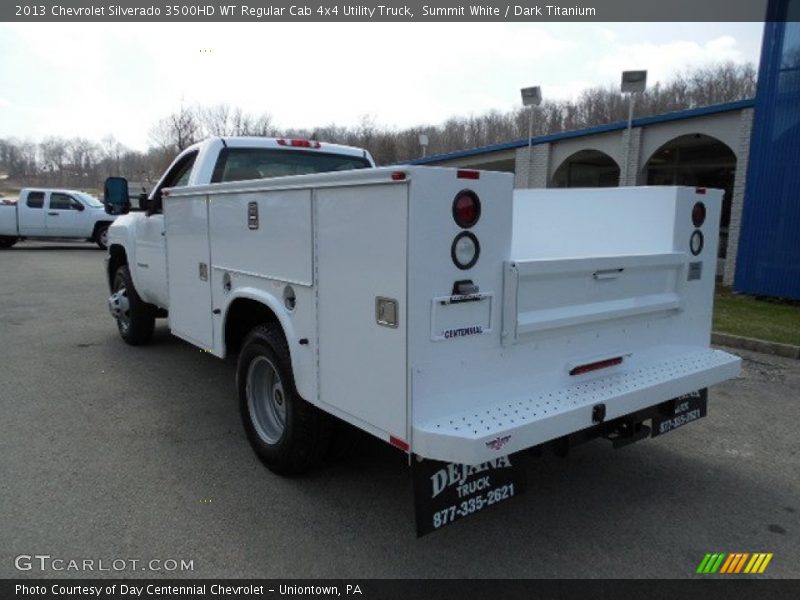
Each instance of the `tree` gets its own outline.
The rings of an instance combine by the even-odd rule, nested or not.
[[[176,154],[200,139],[201,126],[195,110],[181,105],[179,110],[158,121],[150,133],[151,141],[160,148],[174,150]]]

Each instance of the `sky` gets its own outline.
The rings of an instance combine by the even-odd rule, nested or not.
[[[278,128],[310,128],[332,124],[352,127],[368,117],[377,125],[398,128],[441,123],[449,117],[510,109],[520,105],[519,88],[539,84],[546,99],[574,98],[585,88],[600,85],[618,86],[621,70],[647,69],[649,86],[688,68],[728,61],[758,64],[763,23],[551,23],[196,23],[82,23],[0,23],[0,136],[39,141],[49,136],[82,137],[97,141],[110,134],[129,148],[146,150],[150,131],[157,121],[184,105],[227,104],[255,114],[268,113]]]

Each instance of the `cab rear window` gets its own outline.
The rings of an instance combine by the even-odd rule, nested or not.
[[[30,208],[35,208],[39,209],[43,208],[44,204],[44,199],[45,195],[44,192],[29,192],[27,197],[26,204]]]
[[[296,150],[245,148],[225,148],[220,154],[212,178],[212,182],[225,182],[325,172],[350,170],[370,167],[371,163],[364,157]]]

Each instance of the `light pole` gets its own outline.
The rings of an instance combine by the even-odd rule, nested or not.
[[[625,147],[624,172],[624,182],[629,181],[629,168],[630,154],[632,139],[632,123],[634,111],[635,94],[644,92],[646,88],[647,74],[647,70],[638,70],[634,71],[623,71],[621,81],[621,93],[628,93],[629,105],[627,128],[627,142]]]
[[[418,138],[420,146],[422,147],[422,157],[425,158],[426,156],[427,147],[429,143],[429,137],[425,134],[419,134]]]
[[[521,89],[521,95],[523,106],[529,107],[529,121],[528,144],[527,169],[527,187],[530,187],[532,164],[531,166],[532,150],[533,116],[535,106],[540,106],[542,99],[540,85]]]

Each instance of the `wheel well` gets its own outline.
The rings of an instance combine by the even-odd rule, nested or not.
[[[119,245],[114,245],[109,248],[108,277],[109,288],[113,288],[113,282],[116,271],[120,266],[127,265],[127,258],[126,253],[123,247]]]
[[[279,323],[279,320],[273,311],[265,305],[255,300],[240,298],[233,301],[227,312],[225,327],[225,346],[227,354],[233,354],[238,352],[244,339],[253,328],[264,323]]]
[[[99,229],[103,226],[107,227],[111,225],[111,221],[99,221],[95,223],[94,228],[92,234],[92,238],[95,238]]]

